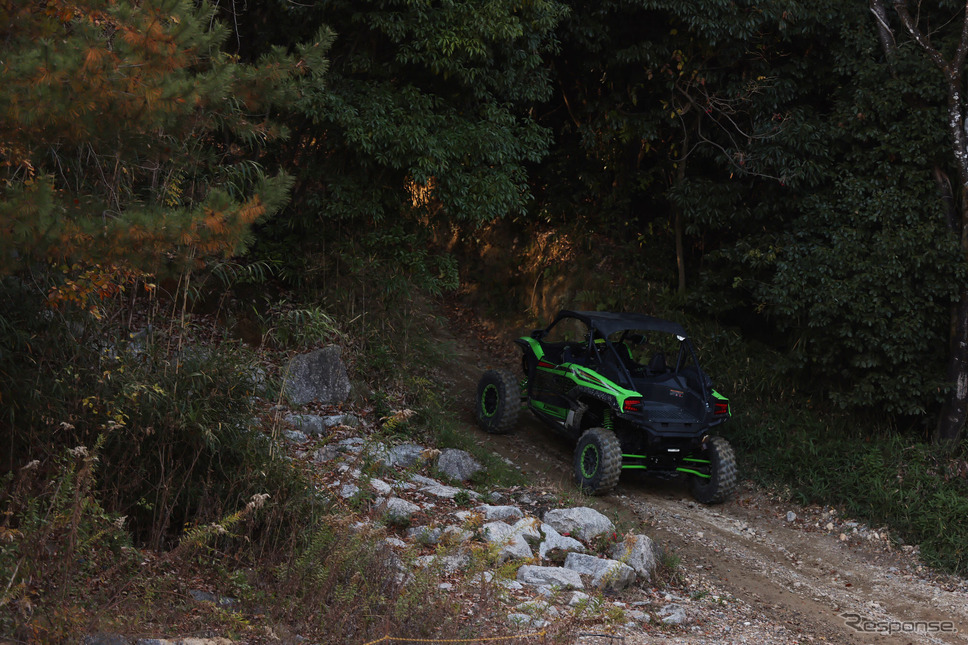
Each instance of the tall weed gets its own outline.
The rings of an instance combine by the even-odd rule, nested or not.
[[[136,552],[131,548],[124,517],[106,512],[95,495],[98,460],[97,447],[78,446],[66,451],[45,468],[36,460],[5,476],[0,494],[0,573],[0,634],[29,642],[65,642],[96,620],[91,606],[106,604],[114,593],[115,583],[137,569]]]
[[[9,472],[35,459],[45,466],[55,460],[65,447],[98,445],[100,464],[96,495],[106,510],[126,516],[134,541],[160,550],[173,544],[183,527],[212,521],[246,504],[252,495],[263,492],[287,501],[296,516],[312,502],[258,425],[258,394],[271,387],[254,354],[237,343],[207,344],[197,339],[206,336],[188,322],[130,337],[118,327],[76,311],[50,311],[40,290],[10,279],[0,289],[0,390],[5,412],[0,421],[0,442],[6,447],[4,469]],[[274,527],[285,537],[287,527]]]

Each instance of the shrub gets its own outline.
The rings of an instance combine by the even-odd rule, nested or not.
[[[169,546],[184,526],[212,521],[245,505],[253,494],[266,493],[290,505],[289,512],[297,515],[310,507],[311,500],[258,425],[255,393],[264,385],[264,376],[253,354],[237,343],[205,344],[195,340],[203,331],[188,325],[168,331],[156,331],[134,338],[80,310],[50,311],[40,291],[10,279],[0,289],[0,385],[6,414],[0,419],[0,437],[8,450],[3,466],[8,472],[34,459],[47,468],[66,448],[99,446],[98,498],[106,510],[126,516],[135,541],[159,549]]]

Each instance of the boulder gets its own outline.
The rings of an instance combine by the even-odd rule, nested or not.
[[[516,559],[527,559],[533,557],[533,553],[522,532],[503,522],[497,521],[484,524],[482,528],[486,540],[491,544],[498,545],[499,549],[498,558],[499,562]]]
[[[381,506],[385,517],[391,521],[409,521],[413,514],[420,510],[419,506],[403,499],[395,497],[392,497],[384,502]]]
[[[421,526],[417,527],[412,527],[407,530],[407,535],[408,539],[412,540],[425,545],[436,545],[440,540],[443,533],[443,529],[427,526]]]
[[[514,506],[495,506],[484,504],[477,508],[476,511],[482,514],[486,521],[494,521],[499,520],[503,521],[510,520],[516,520],[524,517],[524,513],[518,508]]]
[[[583,589],[584,585],[579,574],[575,571],[558,567],[547,567],[531,565],[525,565],[518,569],[516,579],[522,583],[538,586],[554,586],[564,589]]]
[[[456,449],[446,449],[440,452],[437,462],[437,468],[442,474],[451,479],[457,481],[465,481],[470,479],[474,475],[483,469],[483,466],[474,459],[470,454],[465,451]]]
[[[293,443],[303,443],[308,441],[308,436],[302,432],[295,430],[284,430],[283,433],[284,437],[289,441]]]
[[[328,434],[329,429],[342,424],[343,415],[333,415],[325,416],[305,414],[290,414],[285,417],[285,421],[304,434],[312,436],[319,436]]]
[[[511,528],[516,534],[520,534],[531,546],[536,546],[540,543],[542,536],[539,530],[539,522],[535,518],[525,517],[520,519]]]
[[[687,613],[683,607],[677,604],[670,604],[661,608],[657,614],[661,621],[668,625],[684,625],[689,622]]]
[[[568,606],[573,608],[583,604],[587,605],[593,598],[586,593],[578,591],[574,591],[568,596],[567,603]]]
[[[392,486],[381,479],[373,478],[369,480],[370,487],[379,495],[385,496],[392,494]]]
[[[355,496],[360,492],[360,488],[356,484],[350,483],[345,483],[340,486],[339,495],[344,499],[349,499]]]
[[[522,613],[513,612],[508,614],[507,619],[509,624],[517,628],[540,629],[546,627],[549,623],[541,618]]]
[[[652,540],[644,535],[627,535],[622,541],[613,545],[610,552],[611,557],[632,567],[639,576],[647,581],[651,580],[652,575],[657,565],[657,559],[655,546]]]
[[[437,486],[442,484],[439,481],[425,476],[417,473],[410,475],[410,481],[420,486]]]
[[[461,491],[461,489],[436,482],[435,483],[421,487],[420,491],[426,494],[445,499],[454,499]]]
[[[594,556],[572,552],[568,554],[563,567],[581,574],[589,576],[594,587],[604,589],[622,590],[635,580],[636,573],[631,567],[616,560],[598,558]]]
[[[566,534],[585,542],[605,533],[614,532],[615,528],[613,524],[607,517],[595,510],[587,507],[575,507],[577,508],[557,509],[551,510],[545,513],[543,521],[562,534]]]
[[[337,448],[342,452],[357,454],[359,454],[363,451],[366,441],[359,437],[350,437],[340,441],[336,444]]]
[[[314,401],[325,404],[333,404],[345,401],[350,393],[350,383],[346,369],[341,359],[341,348],[334,345],[296,356],[289,362],[283,387],[286,396],[293,405],[302,405]]]
[[[391,467],[409,468],[421,461],[425,449],[421,446],[409,443],[391,447],[385,459],[385,464]]]
[[[554,529],[551,525],[545,523],[541,525],[541,531],[544,537],[539,546],[539,554],[541,558],[545,559],[552,550],[559,550],[565,552],[584,552],[585,548],[583,544],[574,538],[563,536]]]

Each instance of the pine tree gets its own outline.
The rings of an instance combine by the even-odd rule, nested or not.
[[[46,1],[0,0],[0,225],[0,277],[26,267],[56,264],[102,265],[155,273],[238,252],[245,244],[251,224],[283,206],[292,181],[283,173],[268,177],[259,161],[263,145],[285,133],[269,116],[272,105],[294,98],[293,75],[324,66],[325,42],[304,48],[300,62],[275,49],[255,63],[244,65],[220,50],[228,32],[213,20],[214,7],[188,0],[50,0]]]

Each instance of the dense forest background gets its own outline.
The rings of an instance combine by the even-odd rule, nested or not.
[[[956,347],[966,341],[958,307],[966,282],[962,241],[963,187],[948,118],[962,119],[963,105],[950,106],[946,74],[905,29],[895,9],[879,15],[863,2],[605,2],[592,7],[555,2],[222,4],[214,9],[223,27],[212,28],[212,9],[186,2],[41,4],[6,9],[4,84],[4,263],[10,273],[50,260],[73,267],[156,271],[191,256],[196,263],[239,248],[239,230],[256,220],[256,245],[245,261],[263,261],[294,284],[321,274],[365,275],[390,287],[403,276],[435,291],[453,289],[478,271],[469,254],[499,225],[523,247],[548,234],[576,256],[547,266],[616,308],[652,308],[653,293],[678,293],[688,309],[743,328],[781,351],[789,374],[840,404],[933,426],[964,367],[948,372]],[[918,25],[942,57],[963,57],[964,6],[919,6]],[[515,291],[510,310],[533,305],[532,280]],[[525,271],[511,259],[496,280],[517,283]],[[938,428],[945,439],[959,437],[963,414]],[[594,271],[602,281],[584,285]]]
[[[102,451],[104,512],[125,511],[136,525],[135,538],[163,549],[173,528],[150,509],[130,472],[132,443],[166,441],[155,431],[176,417],[155,415],[167,385],[104,366],[111,339],[145,332],[144,309],[215,312],[228,336],[263,342],[282,301],[312,303],[306,325],[337,320],[375,369],[385,367],[396,351],[371,339],[399,334],[420,295],[454,298],[507,328],[535,328],[562,307],[637,310],[690,321],[737,411],[737,442],[751,469],[796,485],[804,498],[870,496],[865,509],[905,528],[941,566],[964,571],[966,536],[952,537],[966,504],[964,427],[968,413],[968,95],[964,77],[968,39],[966,5],[955,1],[815,0],[463,0],[192,1],[188,0],[0,0],[0,463],[9,476],[30,461],[82,443]],[[186,428],[204,428],[220,411],[190,409]]]
[[[243,263],[261,263],[292,286],[349,276],[392,291],[413,283],[438,293],[483,280],[499,285],[506,310],[547,318],[555,305],[655,309],[660,296],[676,295],[678,308],[737,327],[779,351],[785,375],[843,408],[873,410],[922,435],[955,442],[964,427],[968,352],[964,224],[964,7],[948,2],[886,7],[877,2],[604,2],[591,7],[563,2],[440,2],[195,3],[165,2],[6,3],[3,15],[3,267],[8,276],[43,268],[58,294],[89,290],[95,264],[106,286],[132,279],[132,271],[156,274],[205,267],[250,247]],[[496,267],[477,261],[494,245],[506,251]]]

